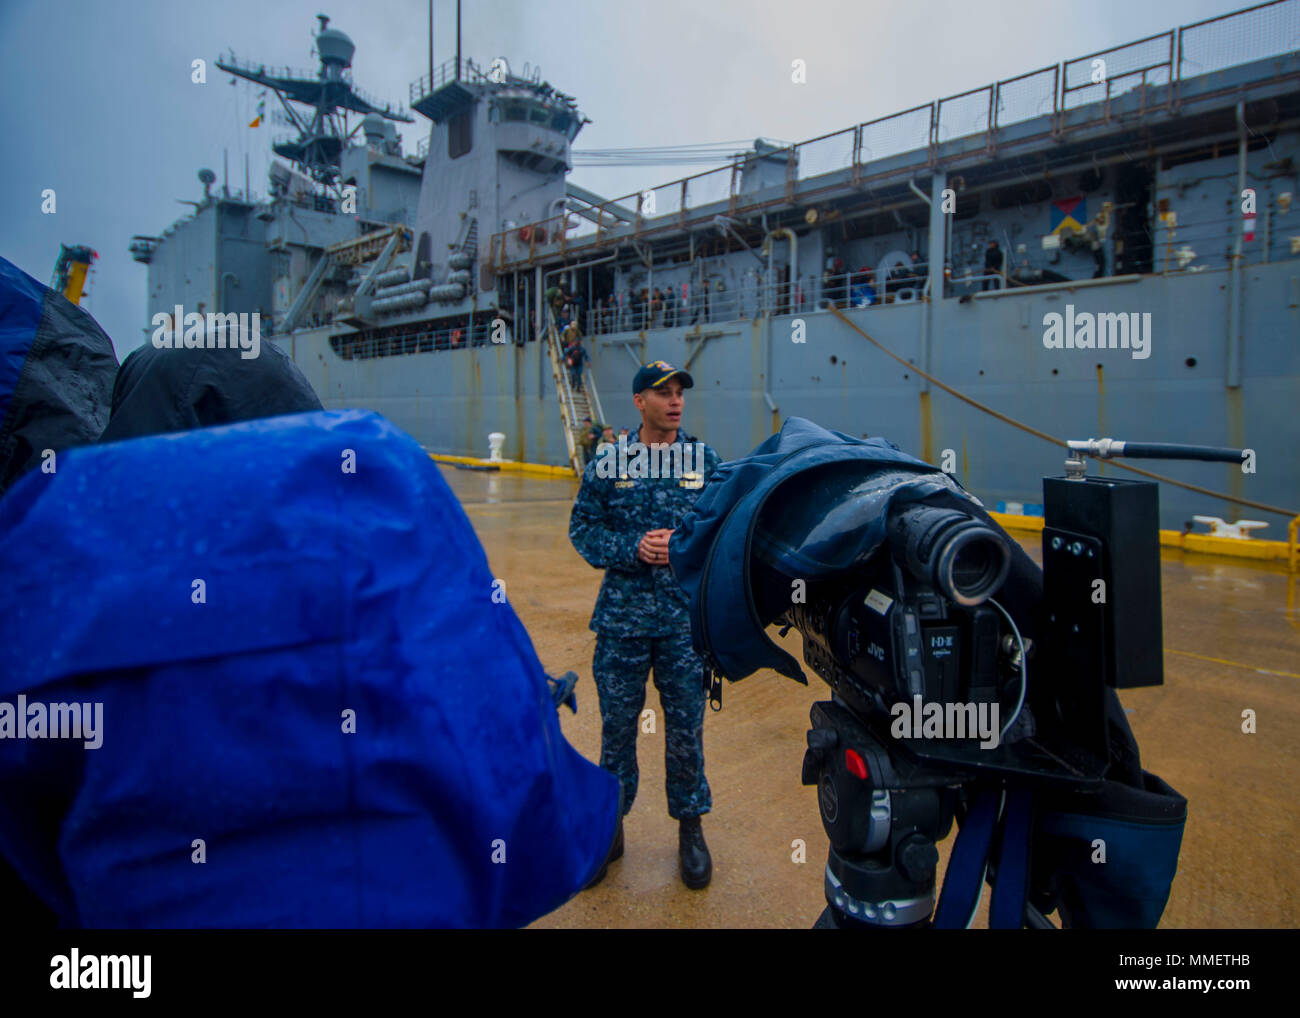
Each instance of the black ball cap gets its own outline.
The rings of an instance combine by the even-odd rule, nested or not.
[[[693,380],[690,374],[683,370],[677,369],[665,361],[660,360],[643,364],[639,369],[634,378],[632,391],[634,395],[639,393],[648,388],[656,388],[674,377],[680,378],[683,388],[693,388]]]

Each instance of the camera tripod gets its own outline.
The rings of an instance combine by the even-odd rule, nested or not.
[[[838,700],[814,704],[803,770],[803,784],[817,786],[821,817],[830,842],[824,882],[827,906],[813,926],[817,929],[920,929],[968,926],[976,910],[985,875],[995,876],[1001,860],[1012,877],[1006,888],[996,886],[992,914],[993,925],[1038,928],[1055,928],[1026,898],[1028,813],[1028,789],[976,777],[974,772],[907,760]],[[937,843],[947,837],[958,816],[963,822],[936,915]]]

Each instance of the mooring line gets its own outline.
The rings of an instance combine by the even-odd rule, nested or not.
[[[846,316],[839,308],[832,304],[827,309],[852,329],[887,355],[944,391],[981,411],[1034,436],[1068,450],[1067,441],[1041,431],[995,410],[948,385],[888,349],[866,333]],[[1106,464],[1122,469],[1165,483],[1231,503],[1277,514],[1290,518],[1300,516],[1300,511],[1282,508],[1221,493],[1136,467],[1117,460],[1106,460]]]

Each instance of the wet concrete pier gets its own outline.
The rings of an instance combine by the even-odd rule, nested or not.
[[[1189,814],[1177,878],[1161,926],[1167,928],[1295,927],[1300,924],[1300,828],[1294,783],[1300,775],[1300,608],[1295,579],[1279,567],[1165,551],[1162,556],[1165,662],[1164,686],[1119,692],[1148,768],[1189,799]],[[704,747],[715,808],[702,822],[714,861],[713,883],[697,893],[683,887],[677,874],[677,826],[665,809],[663,717],[652,684],[646,706],[656,711],[656,732],[637,738],[641,778],[637,800],[626,821],[626,851],[602,883],[534,924],[546,928],[613,927],[809,927],[824,906],[823,883],[826,847],[814,790],[799,784],[810,705],[829,698],[829,688],[812,676],[806,688],[768,671],[725,686],[721,713],[705,712]],[[602,574],[580,559],[568,541],[567,525],[577,481],[440,468],[457,494],[549,673],[578,672],[578,713],[560,712],[565,734],[585,757],[599,760],[601,721],[591,667],[595,635],[587,628]],[[1242,733],[1245,710],[1254,711],[1256,734]],[[1020,541],[1037,560],[1037,537],[1026,535]],[[800,637],[791,632],[786,648],[800,658]],[[974,926],[987,925],[987,892]],[[941,874],[953,837],[940,844]]]

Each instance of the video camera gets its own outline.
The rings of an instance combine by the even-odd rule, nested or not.
[[[1104,688],[1157,685],[1163,682],[1157,488],[1154,483],[1106,478],[1048,478],[1044,480],[1043,566],[1040,595],[1033,565],[1017,554],[1018,582],[1010,611],[997,599],[1011,571],[1016,544],[979,506],[961,507],[951,496],[916,502],[893,501],[887,515],[885,544],[848,572],[809,583],[802,603],[790,603],[792,557],[809,539],[825,541],[827,526],[856,519],[852,508],[863,489],[876,490],[885,478],[857,479],[853,471],[842,471],[842,484],[830,477],[813,487],[781,493],[766,505],[755,535],[755,599],[771,613],[779,596],[787,603],[773,621],[796,627],[804,638],[804,659],[858,718],[882,732],[901,753],[916,760],[1041,782],[1085,783],[1101,778],[1108,762]],[[983,718],[1000,719],[996,734],[978,739],[974,723],[955,735],[953,724]]]
[[[1072,442],[1066,475],[1043,480],[1042,568],[953,480],[916,462],[885,464],[841,457],[758,484],[762,497],[738,497],[720,527],[689,526],[686,539],[744,546],[743,570],[755,624],[799,629],[805,662],[832,688],[832,700],[814,704],[802,779],[819,788],[819,808],[830,843],[825,886],[828,906],[818,927],[910,928],[932,925],[938,850],[956,820],[966,828],[977,805],[988,831],[987,866],[975,876],[993,875],[1008,854],[1001,831],[1013,796],[1026,847],[1045,803],[1094,803],[1120,785],[1133,792],[1125,801],[1140,824],[1154,809],[1160,823],[1178,824],[1170,867],[1176,862],[1186,801],[1139,765],[1138,748],[1112,690],[1163,683],[1158,488],[1151,482],[1087,476],[1081,455],[1124,455],[1125,443]],[[681,560],[693,597],[696,643],[711,671],[739,678],[754,666],[727,666],[732,647],[719,651],[720,622],[708,620],[709,570],[691,571],[688,554]],[[1029,865],[1027,846],[1018,862],[1022,893],[1011,924],[1052,925],[1042,915],[1058,905],[1060,885],[1040,879],[1025,901]],[[1237,451],[1128,444],[1128,454],[1241,461]],[[743,542],[728,534],[728,520],[747,507],[754,517]],[[1077,886],[1065,889],[1077,915],[1086,911]],[[958,911],[975,911],[979,878],[974,890]],[[1157,920],[1169,893],[1167,882],[1149,922]],[[778,468],[809,448],[772,460]],[[797,664],[772,666],[797,678]]]

